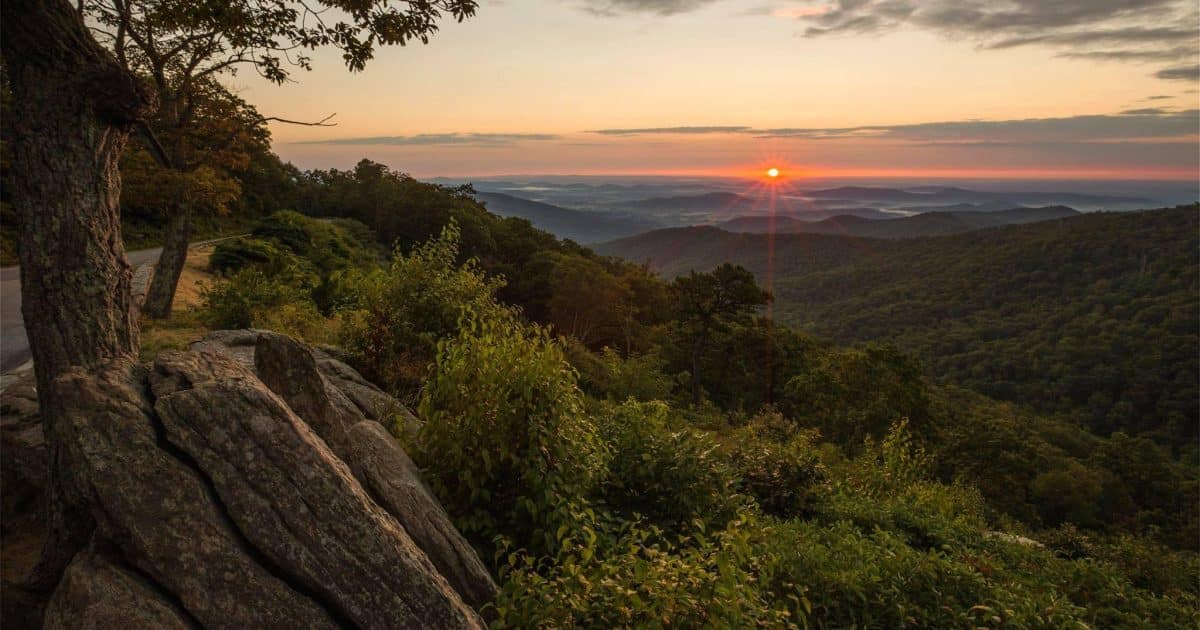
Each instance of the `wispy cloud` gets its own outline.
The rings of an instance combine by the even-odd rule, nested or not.
[[[1200,64],[1183,65],[1165,68],[1156,73],[1155,76],[1161,79],[1169,80],[1194,81],[1200,80]]]
[[[601,16],[610,17],[625,13],[642,13],[660,15],[669,15],[688,12],[710,3],[715,0],[583,0],[581,5],[586,11]]]
[[[878,139],[920,143],[1081,143],[1123,140],[1177,138],[1193,138],[1200,133],[1200,109],[1179,110],[1147,107],[1127,110],[1119,113],[1050,118],[945,121],[892,125],[866,125],[846,127],[809,127],[759,128],[748,126],[689,126],[595,130],[590,133],[618,136],[693,134],[745,134],[760,138],[790,138],[815,140],[846,139]]]
[[[355,145],[416,146],[450,146],[495,147],[509,146],[519,142],[532,141],[547,141],[558,140],[561,136],[554,134],[516,133],[457,133],[423,134],[400,136],[380,136],[339,138],[300,142],[295,144]]]
[[[753,129],[748,126],[677,126],[676,127],[622,128],[592,130],[588,133],[615,136],[656,135],[666,135],[681,134],[688,135],[721,134],[746,132]]]
[[[1196,80],[1198,74],[1193,64],[1200,52],[1197,35],[1200,30],[1200,13],[1194,0],[830,0],[818,11],[802,12],[797,15],[807,26],[803,33],[807,37],[884,32],[901,28],[916,28],[933,31],[951,38],[973,40],[983,49],[1007,49],[1030,46],[1048,47],[1063,57],[1101,61],[1164,62],[1176,64],[1156,73],[1158,78],[1178,80]]]

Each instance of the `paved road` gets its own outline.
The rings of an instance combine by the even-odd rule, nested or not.
[[[21,312],[21,301],[19,267],[0,268],[0,373],[5,373],[28,361],[31,357]],[[134,268],[144,263],[156,261],[162,248],[127,252],[127,258]]]

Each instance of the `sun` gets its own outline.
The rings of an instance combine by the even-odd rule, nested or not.
[[[780,169],[772,167],[767,170],[766,173],[767,177],[772,178],[777,178],[780,174]]]

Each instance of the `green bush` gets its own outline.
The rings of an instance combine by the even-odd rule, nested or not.
[[[688,426],[663,402],[641,403],[631,399],[621,404],[607,403],[597,417],[600,433],[612,452],[612,460],[603,490],[604,503],[628,520],[639,514],[652,524],[671,533],[681,533],[698,526],[721,528],[744,502],[736,494],[732,469],[717,450],[717,444],[711,436]]]
[[[425,423],[417,438],[416,458],[426,470],[426,478],[464,535],[487,549],[499,535],[536,554],[556,551],[565,531],[592,537],[580,523],[580,515],[589,513],[586,499],[600,482],[608,456],[593,422],[586,414],[574,371],[564,360],[561,345],[546,329],[523,324],[505,312],[484,316],[469,312],[463,318],[457,336],[439,343],[435,372],[426,385],[418,410]]]
[[[581,382],[587,391],[607,400],[621,401],[631,398],[642,401],[669,400],[678,380],[666,373],[666,361],[656,352],[624,357],[614,349],[606,347],[597,355],[590,354],[581,344],[576,344],[572,353],[572,363],[581,371]]]
[[[472,261],[456,263],[460,234],[456,224],[450,223],[438,237],[415,248],[407,256],[398,250],[392,262],[386,269],[335,276],[332,281],[346,285],[339,292],[355,296],[342,312],[343,322],[339,341],[353,359],[353,363],[367,378],[404,398],[413,397],[427,376],[436,354],[438,341],[456,335],[464,309],[470,309],[482,318],[499,317],[504,308],[495,301],[495,292],[504,284],[500,280],[486,277]]]
[[[210,256],[209,265],[214,272],[221,274],[230,274],[252,265],[265,265],[277,260],[285,254],[276,245],[268,241],[252,238],[239,237],[218,243]]]
[[[796,431],[795,426],[776,412],[769,411],[753,418],[750,423],[731,432],[725,439],[725,453],[737,473],[739,490],[755,498],[765,513],[785,517],[807,514],[829,493],[826,470],[820,459],[813,432]]]
[[[611,554],[601,558],[585,558],[566,550],[553,561],[512,553],[502,573],[502,588],[494,603],[495,628],[755,628],[797,627],[787,611],[768,602],[758,585],[757,562],[749,542],[753,519],[735,520],[710,538],[700,536],[691,544],[680,548],[651,541],[659,537],[654,532],[632,528],[623,535]]]
[[[202,291],[201,297],[203,305],[201,319],[208,327],[216,329],[263,328],[313,341],[326,341],[330,328],[312,301],[302,282],[282,276],[271,276],[252,266],[237,272],[231,276],[217,281]]]

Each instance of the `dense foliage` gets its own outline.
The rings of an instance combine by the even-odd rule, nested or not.
[[[774,323],[760,308],[770,297],[738,266],[669,284],[630,264],[603,258],[513,220],[493,217],[458,190],[423,184],[364,161],[357,173],[311,172],[303,181],[300,209],[315,214],[314,198],[349,224],[280,212],[212,257],[226,277],[209,290],[208,317],[241,313],[230,296],[250,302],[250,325],[290,326],[293,333],[339,342],[368,377],[419,405],[422,429],[399,435],[454,520],[500,577],[501,592],[489,613],[498,627],[1083,627],[1192,627],[1200,620],[1197,467],[1144,434],[1099,435],[1070,420],[928,380],[918,360],[885,343],[843,349]],[[394,246],[390,259],[379,263],[371,234]],[[302,325],[269,318],[300,311]]]
[[[713,268],[725,261],[739,263],[765,278],[768,250],[774,255],[775,313],[779,320],[842,342],[888,341],[917,356],[932,374],[995,398],[1028,404],[1041,411],[1067,414],[1101,436],[1117,431],[1146,435],[1173,449],[1191,448],[1200,436],[1200,335],[1195,321],[1200,298],[1200,208],[1191,206],[1136,213],[1103,213],[940,238],[882,241],[811,235],[778,235],[769,249],[765,235],[732,234],[713,229],[656,232],[609,245],[608,250],[635,260],[651,259],[668,275]]]

